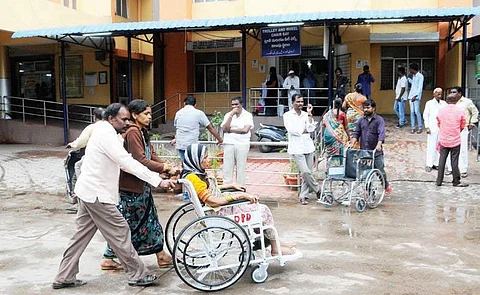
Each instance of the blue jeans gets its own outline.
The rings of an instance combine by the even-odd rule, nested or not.
[[[179,149],[178,151],[177,149],[180,158],[183,164],[185,157],[185,150]]]
[[[410,100],[409,99],[410,109],[411,128],[412,130],[416,129],[416,127],[418,127],[419,130],[423,128],[422,115],[420,111],[420,100],[418,99],[413,102]],[[417,121],[418,126],[415,125],[415,116]]]
[[[395,99],[394,106],[394,110],[399,120],[399,125],[402,126],[406,124],[405,111],[405,100],[403,100],[399,101]]]

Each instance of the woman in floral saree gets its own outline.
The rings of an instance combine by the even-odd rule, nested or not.
[[[358,120],[364,115],[363,108],[364,103],[367,99],[362,93],[362,85],[359,83],[355,85],[355,92],[349,93],[345,98],[343,105],[343,109],[347,110],[346,115],[348,124],[349,136],[352,136],[355,129],[355,125]],[[357,142],[356,146],[352,147],[355,149],[359,149],[359,143]]]
[[[335,155],[343,155],[344,147],[348,142],[349,137],[347,132],[348,130],[346,114],[341,110],[342,100],[339,98],[335,99],[333,108],[327,112],[327,113],[323,118],[322,122],[325,127],[324,138],[324,155],[326,158]]]

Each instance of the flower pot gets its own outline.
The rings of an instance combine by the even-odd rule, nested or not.
[[[285,182],[286,185],[293,185],[295,186],[290,186],[289,188],[294,191],[297,191],[298,189],[299,180],[297,176],[295,175],[283,175]]]
[[[219,158],[218,161],[219,163],[223,164],[223,161],[224,151],[222,150],[218,152],[216,156]]]

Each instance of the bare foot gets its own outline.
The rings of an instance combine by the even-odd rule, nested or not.
[[[296,252],[295,249],[288,247],[281,246],[283,247],[281,247],[282,255],[292,255]],[[275,251],[272,251],[271,254],[272,256],[276,256],[280,255]]]
[[[285,242],[281,241],[280,244],[283,247],[292,248],[296,247],[296,243],[292,242]]]
[[[172,265],[172,257],[164,251],[157,253],[157,262],[160,268],[164,268],[169,267]]]

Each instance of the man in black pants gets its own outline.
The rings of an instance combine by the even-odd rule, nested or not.
[[[392,193],[392,188],[387,180],[387,176],[384,167],[384,162],[383,143],[385,140],[385,122],[383,118],[376,113],[376,102],[369,98],[363,105],[364,109],[364,116],[357,121],[353,137],[350,143],[350,147],[353,147],[356,142],[360,141],[360,148],[364,150],[375,150],[374,168],[378,169],[383,175],[385,183],[385,191],[388,196]]]
[[[453,178],[453,186],[458,187],[467,187],[469,184],[460,183],[461,175],[459,170],[458,163],[460,153],[461,137],[461,132],[464,128],[466,123],[464,111],[456,105],[457,99],[456,94],[449,94],[446,101],[448,105],[444,108],[440,110],[437,116],[437,120],[439,128],[439,135],[440,155],[438,171],[436,182],[436,186],[441,186],[443,182],[446,160],[450,153]]]

